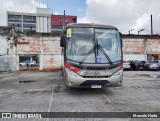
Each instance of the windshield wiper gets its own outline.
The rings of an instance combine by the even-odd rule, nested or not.
[[[78,63],[81,65],[92,52],[94,50],[95,46],[94,46],[88,53],[82,60],[82,61]]]
[[[113,63],[106,52],[104,50],[101,45],[98,44],[98,50],[100,50],[105,56],[111,65],[113,64]]]
[[[88,52],[88,53],[82,60],[79,64],[81,65],[83,62],[84,64],[84,62],[89,55],[91,54],[95,47],[99,48],[97,49],[100,50],[102,52],[112,66],[113,63],[107,54],[103,49],[101,46],[101,45],[96,46],[96,45]]]
[[[102,46],[98,44],[98,38],[97,40],[97,44],[95,44],[94,40],[93,42],[94,46],[82,60],[83,61],[79,62],[80,66],[83,62],[84,64],[84,62],[88,56],[92,53],[92,50],[93,52],[96,47],[98,49],[96,50],[100,50],[102,52],[109,62],[109,64],[111,64],[112,66],[113,63],[106,52],[103,50]],[[95,51],[95,53],[96,53],[96,52]],[[97,52],[98,52],[98,51],[97,51]]]

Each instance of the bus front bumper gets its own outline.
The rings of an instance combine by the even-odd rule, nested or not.
[[[123,75],[123,69],[122,69],[118,71],[114,74],[108,78],[84,78],[73,72],[69,73],[66,70],[65,75],[66,86],[67,85],[69,87],[77,88],[78,87],[90,88],[98,86],[96,87],[98,88],[104,86],[120,86],[122,85]]]

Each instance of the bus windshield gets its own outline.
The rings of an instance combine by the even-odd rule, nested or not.
[[[84,63],[104,63],[115,62],[121,60],[121,47],[120,42],[119,35],[118,31],[113,29],[89,28],[67,28],[66,33],[67,38],[66,49],[66,58],[70,60],[72,60],[78,62],[84,61]]]

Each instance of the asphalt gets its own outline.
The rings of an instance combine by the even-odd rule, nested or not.
[[[43,72],[23,71],[18,72],[0,73],[0,112],[160,112],[160,71],[124,71],[123,86],[119,87],[107,87],[100,89],[70,89],[65,86],[60,71],[54,72]],[[123,118],[119,119],[115,118],[106,118],[108,119],[100,118],[73,118],[69,119],[61,118],[53,118],[55,119],[49,118],[51,119],[29,119],[35,121],[35,120],[50,121],[107,121],[105,120],[114,121],[134,121],[138,120],[143,121],[151,121],[149,120],[159,121],[160,119],[146,118],[141,118],[136,119],[128,118]],[[9,119],[12,120],[23,120],[21,119]],[[0,120],[4,121],[4,119],[0,119]]]

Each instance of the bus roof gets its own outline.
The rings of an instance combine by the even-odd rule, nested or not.
[[[71,27],[94,27],[97,28],[95,27],[104,28],[117,29],[116,27],[109,25],[101,24],[87,23],[69,23],[71,24],[67,24],[66,28]]]

